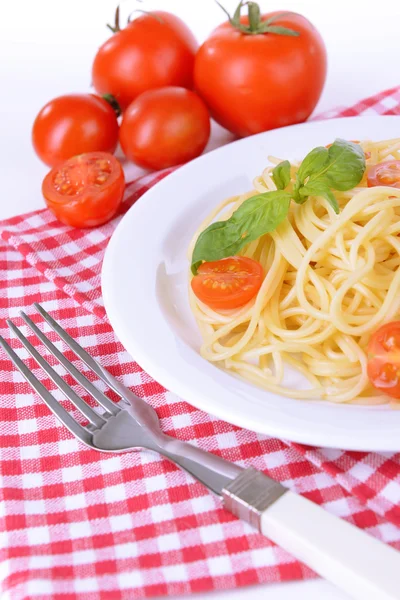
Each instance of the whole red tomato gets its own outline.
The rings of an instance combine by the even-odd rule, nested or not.
[[[98,51],[95,57],[92,69],[92,79],[95,89],[100,93],[110,93],[115,97],[123,109],[141,93],[147,90],[165,86],[180,86],[188,88],[193,87],[193,76],[194,58],[198,45],[192,33],[183,21],[174,15],[163,11],[155,11],[135,19],[124,29],[116,32]]]
[[[52,100],[41,109],[34,122],[32,132],[32,140],[35,151],[41,160],[49,166],[58,165],[73,156],[87,152],[102,151],[113,153],[117,146],[119,129],[116,112],[105,99],[91,94],[73,94],[58,97]]]
[[[271,129],[304,121],[312,112],[321,94],[326,76],[327,63],[325,46],[321,37],[313,25],[301,15],[290,12],[260,15],[258,5],[253,2],[248,2],[249,16],[236,16],[218,27],[200,48],[195,60],[195,88],[205,101],[214,119],[224,127],[239,136],[245,136]]]
[[[186,162],[200,155],[206,146],[210,133],[210,118],[204,102],[193,92],[184,88],[172,87],[167,87],[148,91],[138,97],[128,108],[124,113],[120,129],[120,144],[126,156],[135,163],[143,167],[157,170]]]

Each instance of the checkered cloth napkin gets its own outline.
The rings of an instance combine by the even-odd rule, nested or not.
[[[57,421],[0,350],[0,588],[2,600],[42,599],[119,600],[232,588],[250,584],[312,578],[314,573],[223,509],[219,501],[202,486],[163,458],[146,452],[112,455],[99,453],[80,444]],[[41,210],[7,220],[0,225],[0,334],[10,341],[5,319],[10,318],[22,326],[19,310],[23,308],[47,331],[31,307],[39,300],[79,342],[113,374],[156,409],[164,431],[239,464],[263,470],[296,492],[400,549],[400,454],[356,452],[308,447],[263,436],[238,428],[197,410],[153,381],[134,361],[116,339],[106,317],[101,297],[100,272],[105,248],[120,218],[93,231],[72,229],[57,222],[49,211]],[[364,114],[400,114],[400,87],[367,99],[350,108],[333,111],[326,117]],[[146,176],[128,185],[124,210],[165,175],[167,171]],[[60,394],[14,338],[9,342],[57,398]],[[50,337],[91,380],[93,376],[51,332]],[[23,326],[23,330],[52,365],[56,364],[45,348]]]

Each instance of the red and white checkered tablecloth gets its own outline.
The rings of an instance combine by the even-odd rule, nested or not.
[[[0,591],[2,600],[50,599],[59,600],[121,600],[231,588],[250,584],[312,578],[313,572],[227,512],[207,490],[169,462],[148,452],[106,455],[80,445],[55,419],[0,351]],[[368,453],[307,447],[270,438],[232,426],[194,408],[156,383],[134,362],[115,337],[105,315],[101,296],[100,273],[104,250],[120,218],[93,231],[72,229],[57,222],[49,211],[42,210],[9,219],[0,225],[0,334],[10,341],[6,317],[22,325],[18,312],[22,307],[40,324],[41,319],[30,306],[39,300],[76,339],[122,382],[156,408],[165,432],[243,465],[256,467],[333,513],[367,530],[371,534],[400,549],[400,453]],[[400,87],[369,98],[352,107],[326,113],[324,117],[366,114],[400,114]],[[167,171],[142,177],[128,185],[124,210],[165,175]],[[10,343],[58,399],[62,397],[14,337]],[[93,380],[92,374],[66,349],[66,356]],[[42,354],[54,365],[46,349],[22,326]],[[53,333],[49,334],[59,348],[65,348]]]

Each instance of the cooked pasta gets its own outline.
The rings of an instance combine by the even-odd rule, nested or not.
[[[335,192],[341,211],[337,215],[325,198],[311,196],[304,204],[291,203],[288,217],[275,230],[249,243],[238,254],[257,260],[263,267],[266,276],[256,297],[244,306],[233,310],[215,311],[196,298],[189,285],[190,305],[204,340],[200,350],[204,358],[272,392],[297,399],[323,399],[338,403],[379,404],[389,402],[390,398],[374,389],[368,380],[366,347],[371,333],[383,323],[400,317],[400,189],[380,186],[368,188],[365,173],[358,187],[346,192]],[[203,222],[194,236],[189,249],[190,257],[200,232],[215,220],[226,220],[248,198],[255,194],[277,189],[271,176],[273,167],[281,161],[269,156],[270,165],[254,181],[254,189],[245,194],[225,199]],[[367,167],[389,159],[400,159],[400,138],[378,142],[367,141],[360,143],[367,158]],[[287,369],[298,371],[306,383],[293,386],[287,376]],[[292,181],[301,163],[291,163]]]

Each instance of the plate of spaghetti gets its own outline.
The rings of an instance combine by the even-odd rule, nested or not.
[[[232,423],[262,433],[312,445],[359,450],[398,451],[400,444],[400,195],[400,116],[346,118],[312,122],[275,130],[240,140],[203,156],[178,169],[147,192],[121,220],[107,248],[102,275],[103,294],[108,317],[125,348],[154,379],[195,406]]]

